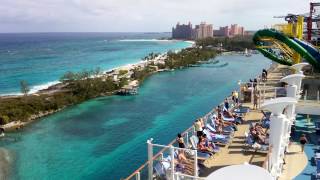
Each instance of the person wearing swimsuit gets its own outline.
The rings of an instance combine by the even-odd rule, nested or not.
[[[301,152],[304,152],[304,147],[307,142],[308,144],[308,141],[305,134],[302,134],[300,138],[301,150]]]

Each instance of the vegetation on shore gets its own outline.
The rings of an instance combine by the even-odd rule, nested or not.
[[[196,41],[197,46],[207,47],[210,46],[224,49],[227,51],[243,51],[247,48],[248,49],[255,49],[255,46],[252,40],[252,36],[237,36],[233,37],[218,37],[201,39]]]
[[[131,77],[124,76],[129,72],[125,70],[120,70],[118,76],[121,77],[118,81],[114,81],[113,77],[107,74],[102,74],[100,68],[91,71],[85,70],[76,73],[74,72],[67,72],[62,76],[60,80],[62,83],[56,92],[45,93],[41,93],[15,97],[0,98],[0,125],[3,125],[13,121],[28,121],[42,116],[42,114],[46,114],[49,112],[54,112],[65,107],[83,102],[84,101],[97,97],[111,95],[128,83],[129,80],[138,80],[141,82],[147,77],[153,73],[158,69],[172,69],[184,67],[214,58],[217,55],[215,50],[203,48],[189,48],[176,52],[168,52],[166,58],[162,61],[165,63],[159,63],[151,60],[151,56],[153,58],[160,55],[152,53],[149,57],[145,58],[148,62],[146,66],[133,68]],[[27,82],[23,81],[21,84],[21,90],[25,95],[29,90]]]

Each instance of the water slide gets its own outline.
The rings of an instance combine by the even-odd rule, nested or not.
[[[256,32],[253,38],[253,41],[256,46],[257,50],[261,52],[264,56],[272,60],[281,64],[288,65],[290,66],[294,64],[293,60],[292,60],[295,53],[299,54],[303,58],[310,64],[316,68],[320,70],[320,54],[319,50],[309,43],[303,41],[296,38],[291,38],[284,34],[276,30],[272,29],[264,29]]]

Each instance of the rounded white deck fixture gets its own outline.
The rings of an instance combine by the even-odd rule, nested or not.
[[[242,165],[233,165],[221,168],[215,171],[209,175],[206,179],[207,180],[242,180],[240,179],[249,180],[274,180],[274,179],[269,172],[265,169],[261,167],[253,165],[248,164],[244,164]]]
[[[271,111],[274,116],[277,116],[282,114],[284,108],[285,108],[289,105],[298,103],[296,102],[298,101],[294,98],[290,97],[279,97],[281,98],[277,98],[269,100],[262,104],[261,108],[263,109],[267,109],[267,110]]]
[[[299,100],[300,96],[300,92],[302,80],[305,77],[302,72],[301,74],[295,74],[289,75],[281,79],[280,82],[284,82],[288,84],[290,86],[296,86],[296,92],[294,92],[294,97],[298,98]],[[293,96],[289,96],[289,97],[293,97]],[[288,88],[287,89],[288,91]]]
[[[310,64],[306,63],[297,63],[299,64],[295,64],[291,66],[291,67],[295,69],[298,73],[303,74],[302,68]]]
[[[306,76],[302,74],[292,74],[290,75],[289,75],[285,77],[283,77],[280,81],[280,82],[284,82],[290,85],[296,85],[296,86],[300,85],[301,80]]]

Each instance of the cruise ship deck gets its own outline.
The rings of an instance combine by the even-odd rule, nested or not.
[[[185,178],[190,176],[190,178],[193,179],[207,179],[207,177],[215,173],[217,170],[234,165],[240,165],[247,164],[259,166],[269,172],[273,171],[278,180],[304,179],[308,176],[314,177],[315,167],[310,165],[310,158],[314,155],[313,150],[315,146],[310,147],[306,146],[307,152],[301,152],[301,146],[298,142],[298,139],[301,135],[301,131],[305,132],[305,127],[302,128],[296,137],[284,136],[279,138],[281,139],[290,138],[289,144],[281,157],[278,156],[281,166],[274,169],[273,165],[270,160],[274,155],[272,157],[272,150],[261,149],[257,150],[250,145],[248,146],[247,138],[250,131],[250,127],[255,125],[255,123],[262,124],[264,117],[266,108],[264,107],[266,102],[279,97],[283,97],[288,96],[288,92],[283,85],[281,81],[287,76],[294,73],[293,69],[283,65],[275,65],[270,68],[267,81],[261,82],[258,83],[256,90],[259,94],[257,104],[258,108],[254,109],[253,104],[253,100],[246,100],[246,102],[242,96],[243,101],[242,106],[250,108],[250,111],[243,114],[243,122],[237,125],[237,131],[234,132],[227,144],[222,145],[218,143],[219,151],[210,157],[204,160],[197,160],[202,162],[202,166],[199,166],[199,174],[194,176],[191,172],[189,176],[179,175]],[[168,146],[164,146],[164,150],[159,152],[154,156],[152,161],[156,161],[164,157],[164,153],[166,157],[170,156],[170,149],[177,147],[176,141],[174,139]],[[139,168],[135,173],[130,176],[127,180],[137,177],[137,175],[146,176],[146,174],[140,174],[141,171],[146,170],[149,162],[149,160],[145,165]],[[194,130],[191,126],[184,134],[188,145],[190,145],[189,138],[194,134]],[[297,117],[297,123],[301,125],[300,114]],[[297,107],[306,102],[300,100]],[[264,128],[265,132],[271,133],[269,128]],[[196,165],[190,170],[196,172]],[[316,144],[317,142],[313,139],[311,144]],[[210,116],[211,111],[203,118]],[[196,164],[196,162],[191,158],[191,162]],[[315,129],[311,132],[315,135]],[[308,133],[307,137],[313,136]],[[169,166],[173,167],[174,163]],[[283,129],[287,129],[284,125]],[[245,94],[240,95],[245,97]]]
[[[251,111],[244,116],[245,123],[238,125],[238,131],[236,131],[233,138],[231,142],[228,146],[221,148],[221,152],[217,155],[204,162],[207,168],[200,176],[205,177],[212,173],[214,171],[220,168],[232,165],[241,164],[247,163],[259,166],[265,168],[267,159],[268,153],[264,152],[246,151],[245,138],[245,133],[249,131],[249,124],[258,122],[262,119],[263,115],[260,110],[253,110],[252,103],[245,103],[244,106],[250,107]],[[305,153],[301,153],[301,148],[299,144],[295,143],[291,143],[288,152],[285,157],[285,161],[284,170],[282,176],[278,179],[283,180],[288,180],[292,179],[298,175],[304,169],[308,162],[307,157]],[[266,91],[265,98],[270,98],[275,97],[275,93],[274,88],[277,87],[280,80],[289,70],[286,66],[278,65],[274,70],[269,73],[267,82],[265,82],[265,86],[259,86],[261,91]]]

